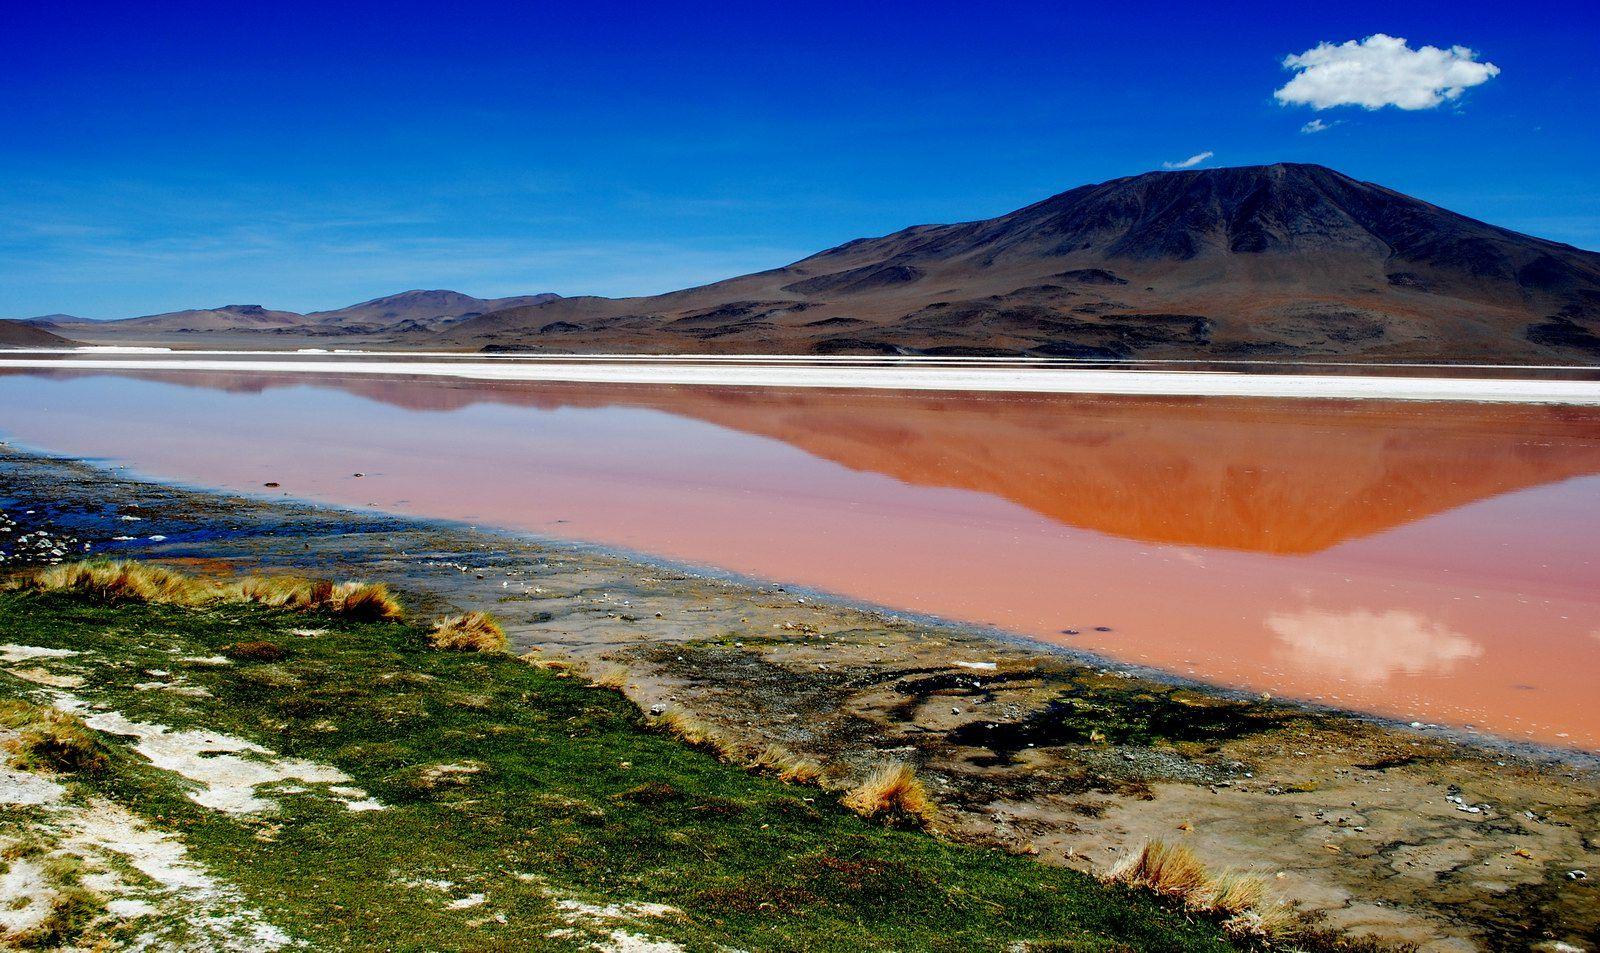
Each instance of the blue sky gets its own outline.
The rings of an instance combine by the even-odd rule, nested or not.
[[[1495,223],[1600,250],[1599,13],[1576,4],[1100,4],[487,4],[18,4],[8,12],[0,50],[0,315],[19,317],[58,311],[103,318],[240,302],[311,311],[409,288],[451,288],[482,296],[535,292],[633,294],[658,292],[785,263],[842,241],[916,224],[988,217],[1080,184],[1154,169],[1211,151],[1200,167],[1284,161],[1320,162]],[[1284,57],[1378,33],[1444,48],[1466,46],[1499,72],[1434,108],[1286,105],[1273,97],[1292,77]]]

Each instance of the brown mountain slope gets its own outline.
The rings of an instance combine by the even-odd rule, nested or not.
[[[543,302],[558,297],[550,293],[490,299],[483,299],[448,290],[411,290],[338,309],[306,314],[268,309],[258,305],[231,305],[210,309],[196,309],[101,322],[56,314],[44,320],[89,341],[112,343],[183,341],[203,336],[208,342],[239,338],[238,343],[260,346],[283,346],[283,337],[315,337],[377,335],[396,335],[437,330],[451,323],[497,310]]]
[[[380,331],[410,324],[422,329],[432,328],[497,310],[542,303],[559,297],[549,293],[493,299],[483,299],[448,290],[412,290],[371,300],[340,309],[310,313],[305,316],[307,322],[330,327],[336,327],[355,333],[363,330]]]
[[[67,347],[78,343],[46,330],[18,321],[0,319],[0,348],[10,348]]]
[[[1244,168],[1152,173],[1081,187],[994,219],[951,225],[918,226],[879,238],[856,240],[782,268],[650,298],[566,298],[492,312],[430,335],[438,347],[577,351],[1013,354],[1101,357],[1343,357],[1591,363],[1600,358],[1600,255],[1498,228],[1320,166],[1282,164]]]
[[[75,322],[55,321],[57,326],[90,340],[133,333],[144,335],[223,331],[256,331],[293,326],[304,319],[296,312],[270,310],[258,305],[227,305],[216,308],[192,309],[110,321],[95,321],[79,318]]]

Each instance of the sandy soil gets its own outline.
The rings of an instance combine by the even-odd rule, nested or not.
[[[1278,895],[1332,927],[1436,949],[1591,949],[1600,925],[1600,779],[1593,759],[1473,745],[1426,726],[1416,730],[1183,686],[978,629],[904,618],[806,593],[560,544],[458,527],[196,492],[121,479],[86,465],[0,452],[0,504],[15,517],[27,502],[37,520],[105,551],[178,560],[200,570],[292,569],[396,581],[415,616],[479,607],[498,614],[520,650],[580,662],[596,676],[615,677],[645,710],[681,709],[753,751],[770,742],[827,766],[830,782],[843,784],[890,760],[916,763],[944,805],[939,824],[948,834],[1095,871],[1151,836],[1190,844],[1209,864],[1263,872]],[[129,514],[142,517],[141,532],[164,542],[113,542]]]

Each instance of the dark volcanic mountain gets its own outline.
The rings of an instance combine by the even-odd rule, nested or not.
[[[884,237],[853,241],[780,269],[652,298],[567,298],[500,311],[462,322],[434,336],[444,346],[510,349],[846,353],[1023,354],[1118,357],[1355,356],[1393,358],[1595,361],[1600,355],[1600,255],[1483,223],[1320,166],[1279,164],[1247,168],[1152,173],[1080,187],[1003,216],[965,224],[916,226]]]
[[[77,342],[69,340],[47,330],[20,321],[8,320],[0,320],[0,348],[29,348],[74,346]]]

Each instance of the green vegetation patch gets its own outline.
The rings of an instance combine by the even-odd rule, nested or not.
[[[0,593],[0,641],[77,651],[58,662],[85,679],[71,694],[140,722],[226,733],[290,757],[336,767],[385,807],[358,811],[308,785],[261,788],[279,807],[258,814],[232,814],[201,807],[189,797],[193,784],[132,757],[97,758],[94,771],[71,775],[75,789],[105,795],[182,839],[193,855],[272,923],[316,948],[457,949],[573,949],[621,929],[703,950],[998,950],[1018,941],[1071,950],[1201,950],[1229,948],[1215,928],[1075,873],[872,823],[841,809],[832,795],[747,773],[646,727],[636,709],[618,693],[499,654],[433,650],[426,627],[248,605],[104,604],[78,593]],[[49,689],[0,674],[0,697],[40,699]],[[674,912],[593,911],[599,907],[642,903],[670,905]]]

